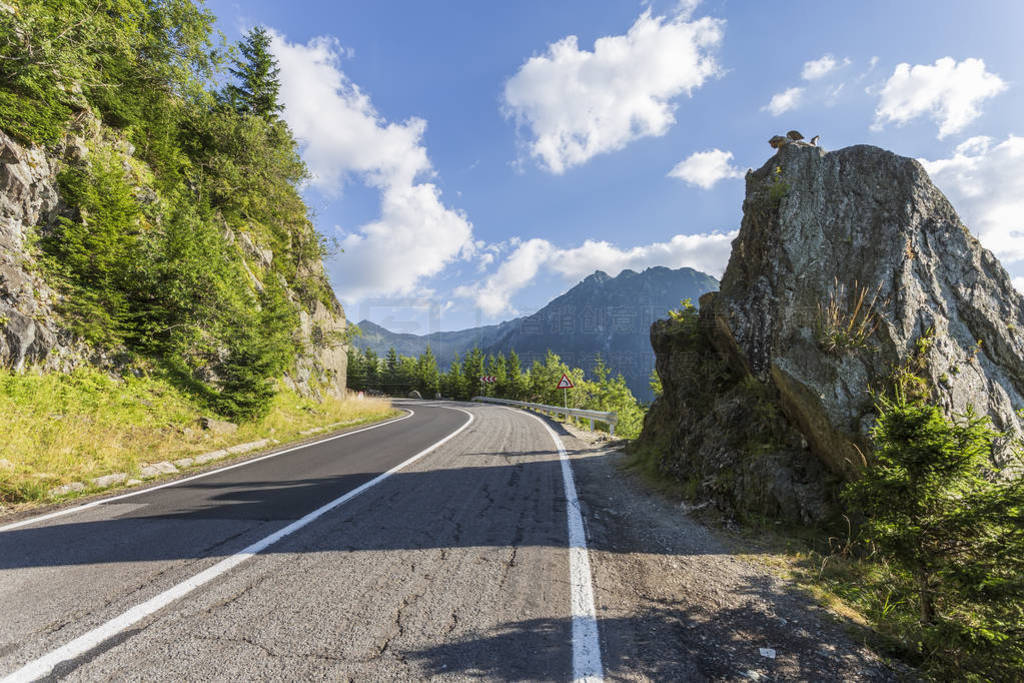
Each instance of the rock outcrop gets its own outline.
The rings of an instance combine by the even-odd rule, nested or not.
[[[651,330],[665,393],[649,414],[640,446],[663,448],[662,468],[691,483],[697,493],[732,508],[811,522],[835,511],[836,484],[855,475],[871,451],[870,430],[876,416],[873,393],[890,389],[897,374],[911,372],[926,379],[928,393],[952,416],[972,408],[991,417],[996,428],[1019,437],[1022,423],[1015,411],[1024,406],[1024,301],[995,257],[974,238],[917,161],[874,147],[859,145],[827,153],[819,147],[784,144],[762,168],[747,174],[743,221],[718,293],[704,296],[692,336],[680,337],[679,323],[660,321]],[[721,365],[718,385],[695,388],[687,370],[697,361]]]
[[[53,163],[41,149],[24,149],[0,130],[0,366],[21,370],[28,365],[43,364],[52,367],[66,347],[66,341],[51,309],[57,295],[34,271],[32,259],[25,246],[30,232],[36,225],[49,223],[55,217],[59,203]]]

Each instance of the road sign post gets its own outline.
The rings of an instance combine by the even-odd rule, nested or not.
[[[567,400],[567,388],[574,388],[574,385],[566,373],[563,373],[561,378],[556,388],[560,388],[563,389],[563,398],[564,408],[568,409]]]

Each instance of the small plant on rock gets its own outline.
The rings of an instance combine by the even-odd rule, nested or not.
[[[866,287],[861,287],[855,282],[851,292],[847,293],[845,286],[836,279],[832,291],[826,301],[819,303],[816,334],[819,345],[825,352],[838,354],[846,350],[866,347],[869,339],[879,327],[881,320],[875,306],[886,306],[887,301],[879,303],[881,285],[868,297],[870,290]]]
[[[772,204],[776,206],[780,203],[782,198],[786,195],[789,189],[789,185],[782,179],[782,170],[781,166],[776,166],[773,173],[771,185],[769,187],[769,198]]]

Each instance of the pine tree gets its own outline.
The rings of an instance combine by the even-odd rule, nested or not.
[[[398,355],[394,347],[390,347],[386,355],[384,363],[384,369],[383,390],[387,393],[395,393],[399,380],[399,360]]]
[[[417,381],[418,387],[426,398],[433,397],[435,393],[439,391],[440,374],[438,368],[437,362],[430,345],[428,344],[423,354],[421,354],[417,362]]]
[[[445,385],[445,391],[451,398],[458,399],[463,399],[467,398],[466,386],[458,354],[456,353],[448,372],[444,375]]]
[[[381,389],[380,362],[378,355],[372,349],[368,348],[364,350],[364,358],[366,378],[366,388],[369,390],[375,390],[379,391]]]
[[[347,379],[346,386],[353,391],[364,391],[367,387],[366,359],[362,352],[356,347],[349,347],[347,353],[348,357],[347,368]]]
[[[480,380],[484,374],[485,360],[483,352],[476,345],[467,354],[463,363],[463,374],[465,378],[466,385],[466,389],[469,394],[468,398],[483,393]]]
[[[649,378],[649,385],[656,398],[661,396],[663,392],[663,385],[656,368],[651,370]]]
[[[524,400],[527,392],[528,381],[522,370],[520,359],[515,350],[510,350],[506,365],[510,388],[510,397],[517,400]]]
[[[507,398],[511,398],[511,389],[508,379],[507,362],[503,353],[499,352],[497,356],[490,356],[489,360],[487,373],[495,377],[497,381],[493,385],[493,395]]]
[[[240,113],[257,115],[269,121],[277,120],[277,114],[285,108],[279,101],[280,82],[279,77],[280,70],[274,57],[269,49],[271,40],[269,32],[263,26],[257,26],[248,32],[238,47],[242,57],[233,59],[234,67],[229,68],[230,73],[237,79],[238,83],[228,85],[225,91],[226,100]]]

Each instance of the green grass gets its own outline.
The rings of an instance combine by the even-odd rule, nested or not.
[[[50,500],[50,489],[72,482],[88,483],[94,478],[113,473],[137,474],[141,463],[179,459],[266,437],[284,442],[301,438],[304,431],[341,422],[354,424],[385,419],[398,413],[386,400],[341,400],[329,397],[322,402],[305,399],[287,389],[277,394],[267,415],[258,421],[243,423],[230,435],[216,436],[198,427],[198,417],[208,414],[194,398],[161,379],[152,377],[115,379],[95,369],[84,369],[68,374],[18,374],[0,370],[0,502],[0,506],[23,506]]]

